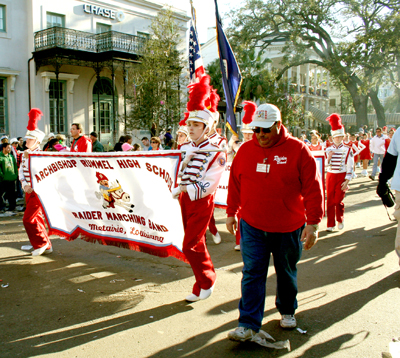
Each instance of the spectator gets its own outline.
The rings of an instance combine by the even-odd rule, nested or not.
[[[151,147],[147,150],[151,151],[149,150],[160,150],[161,142],[161,141],[159,137],[152,137],[151,140]]]
[[[90,152],[92,151],[92,147],[91,140],[81,134],[83,130],[82,124],[78,123],[73,123],[71,126],[70,132],[73,139],[71,146],[70,152]]]
[[[18,144],[18,140],[17,138],[13,138],[10,140],[11,148],[11,152],[17,161],[18,152],[18,148],[17,150]]]
[[[376,130],[376,135],[372,138],[370,140],[370,149],[373,154],[373,163],[372,174],[368,177],[372,180],[375,180],[375,176],[378,171],[378,163],[382,164],[383,157],[385,153],[385,142],[386,136],[383,135],[382,132],[381,128],[378,127]]]
[[[0,197],[5,197],[8,201],[9,206],[7,211],[14,211],[16,207],[16,181],[18,177],[18,172],[17,163],[15,157],[11,153],[11,147],[10,143],[3,143],[0,147],[1,147],[0,158]],[[4,203],[2,201],[0,211],[5,209]]]
[[[164,136],[164,142],[167,146],[172,139],[173,139],[172,136],[171,131],[173,130],[170,128],[168,128]]]
[[[23,150],[23,145],[24,141],[22,137],[17,137],[18,143],[17,150],[19,151],[23,151],[24,149]]]
[[[263,319],[267,277],[270,258],[272,252],[277,279],[277,289],[276,306],[281,315],[280,325],[284,328],[292,328],[296,326],[295,311],[297,307],[297,264],[301,256],[303,241],[306,251],[316,244],[318,225],[323,215],[323,196],[321,179],[314,158],[304,143],[288,135],[287,129],[283,126],[279,109],[272,104],[263,104],[255,111],[247,108],[243,121],[254,127],[254,135],[252,140],[243,144],[237,154],[231,166],[227,203],[228,204],[226,225],[229,232],[233,234],[237,224],[235,217],[240,207],[242,217],[240,222],[241,238],[240,244],[243,261],[242,294],[239,305],[239,327],[228,335],[229,339],[237,341],[251,340],[260,330]],[[246,114],[252,112],[254,120]]]
[[[140,151],[142,150],[140,145],[136,143],[134,144],[133,145],[132,151]]]
[[[92,152],[104,152],[104,148],[102,144],[97,140],[98,136],[96,132],[91,132],[90,134],[90,138],[92,142]]]
[[[143,150],[146,151],[151,149],[149,149],[150,147],[150,142],[148,138],[149,137],[143,137],[141,140],[141,141],[143,145]]]
[[[53,139],[55,139],[55,137],[54,133],[49,133],[49,135],[47,141],[44,145],[43,147],[43,151],[47,151],[49,146],[50,141]]]
[[[125,138],[125,142],[122,146],[122,150],[125,151],[131,151],[133,147],[132,144],[133,140],[131,135],[126,135]]]
[[[114,151],[123,151],[122,148],[122,144],[125,143],[125,136],[121,136],[119,139],[118,143],[116,143],[114,147]]]
[[[8,138],[9,137],[5,135],[1,137],[0,140],[1,144],[6,143],[10,142],[9,141]]]

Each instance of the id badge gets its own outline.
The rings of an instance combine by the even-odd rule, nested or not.
[[[262,163],[257,163],[257,165],[256,172],[267,173],[269,172],[269,166],[271,165]]]

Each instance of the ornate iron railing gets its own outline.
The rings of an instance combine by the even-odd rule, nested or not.
[[[48,29],[36,32],[34,35],[35,47],[35,52],[55,48],[59,48],[84,51],[95,53],[99,53],[111,51],[115,51],[133,54],[140,54],[146,39],[138,36],[112,31],[96,34],[70,29],[59,27],[53,27]]]

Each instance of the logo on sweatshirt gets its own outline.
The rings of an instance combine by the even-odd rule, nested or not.
[[[274,161],[276,161],[278,165],[279,164],[287,164],[287,157],[281,156],[283,157],[280,157],[276,155],[274,157]]]

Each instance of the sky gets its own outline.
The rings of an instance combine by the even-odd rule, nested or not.
[[[200,43],[205,43],[207,40],[207,27],[215,27],[215,9],[214,0],[193,0],[193,4],[195,8],[196,12],[197,20],[197,29],[200,40]],[[244,0],[218,0],[218,7],[221,18],[223,19],[225,14],[231,10],[240,7],[244,2]],[[161,3],[165,3],[173,6],[179,9],[187,10],[186,11],[189,17],[190,15],[190,0],[157,0]],[[226,24],[223,21],[224,29]]]

